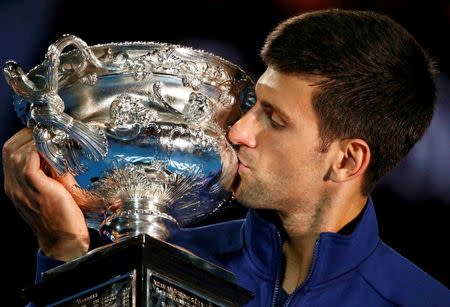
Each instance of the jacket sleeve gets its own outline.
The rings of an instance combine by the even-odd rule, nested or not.
[[[45,256],[43,252],[40,249],[37,254],[37,262],[36,269],[35,284],[37,284],[41,282],[42,273],[48,270],[58,266],[66,262],[59,260],[55,259]]]

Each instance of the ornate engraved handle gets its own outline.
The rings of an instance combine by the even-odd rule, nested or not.
[[[48,48],[44,63],[44,71],[45,83],[41,89],[32,81],[26,75],[16,62],[8,61],[3,68],[7,82],[20,97],[27,101],[30,109],[27,115],[27,125],[32,127],[37,148],[51,164],[61,174],[69,171],[75,175],[84,170],[77,152],[72,149],[76,146],[80,146],[83,155],[89,159],[96,161],[104,159],[108,151],[106,137],[102,130],[93,128],[80,121],[73,118],[64,112],[64,102],[58,94],[58,76],[61,52],[69,45],[73,45],[80,51],[82,59],[74,74],[81,75],[89,63],[97,67],[115,71],[120,69],[119,65],[101,63],[82,39],[72,35],[64,35]]]

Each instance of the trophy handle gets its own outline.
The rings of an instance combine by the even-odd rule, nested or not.
[[[113,71],[119,70],[120,66],[100,62],[84,41],[74,35],[64,35],[48,48],[44,63],[44,74],[45,82],[43,87],[39,88],[33,81],[29,79],[16,62],[7,61],[4,67],[5,78],[16,94],[29,103],[29,110],[27,121],[28,126],[33,128],[37,148],[60,175],[69,171],[75,175],[83,171],[83,166],[80,160],[79,154],[74,151],[74,143],[81,147],[81,154],[92,161],[99,161],[105,158],[108,151],[105,133],[100,129],[94,129],[86,124],[72,117],[64,112],[65,107],[64,102],[58,94],[60,57],[62,52],[67,46],[72,45],[79,50],[82,58],[81,64],[75,69],[74,74],[81,75],[89,63],[97,67]],[[18,104],[23,103],[19,100]]]

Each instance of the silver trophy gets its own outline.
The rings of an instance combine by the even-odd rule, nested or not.
[[[79,183],[72,191],[85,214],[89,227],[99,230],[113,241],[143,232],[165,241],[168,237],[171,228],[185,226],[215,211],[224,203],[237,169],[237,156],[226,138],[226,131],[253,99],[253,84],[250,78],[236,66],[212,54],[175,45],[139,42],[90,46],[73,35],[65,35],[49,47],[45,61],[25,75],[15,62],[7,62],[5,66],[6,79],[17,95],[14,102],[17,113],[28,126],[33,128],[37,149],[59,174],[71,172]],[[60,53],[70,44],[77,49],[64,55]]]
[[[65,35],[49,47],[44,62],[25,74],[15,62],[6,62],[4,69],[6,79],[15,92],[14,103],[17,114],[28,127],[32,127],[37,150],[60,175],[69,172],[74,175],[78,183],[71,191],[84,213],[89,227],[100,231],[102,235],[117,243],[142,233],[161,240],[167,240],[174,229],[185,226],[207,216],[221,207],[228,198],[237,167],[237,155],[226,138],[226,131],[254,101],[254,85],[249,76],[235,65],[215,55],[181,46],[158,43],[129,42],[89,46],[81,39],[72,35]],[[61,52],[70,44],[75,49],[66,53]]]

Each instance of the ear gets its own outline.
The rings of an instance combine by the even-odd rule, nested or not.
[[[355,178],[364,174],[368,167],[371,155],[369,146],[363,139],[345,139],[340,141],[337,158],[332,165],[330,171],[330,179],[335,182],[344,182]]]

